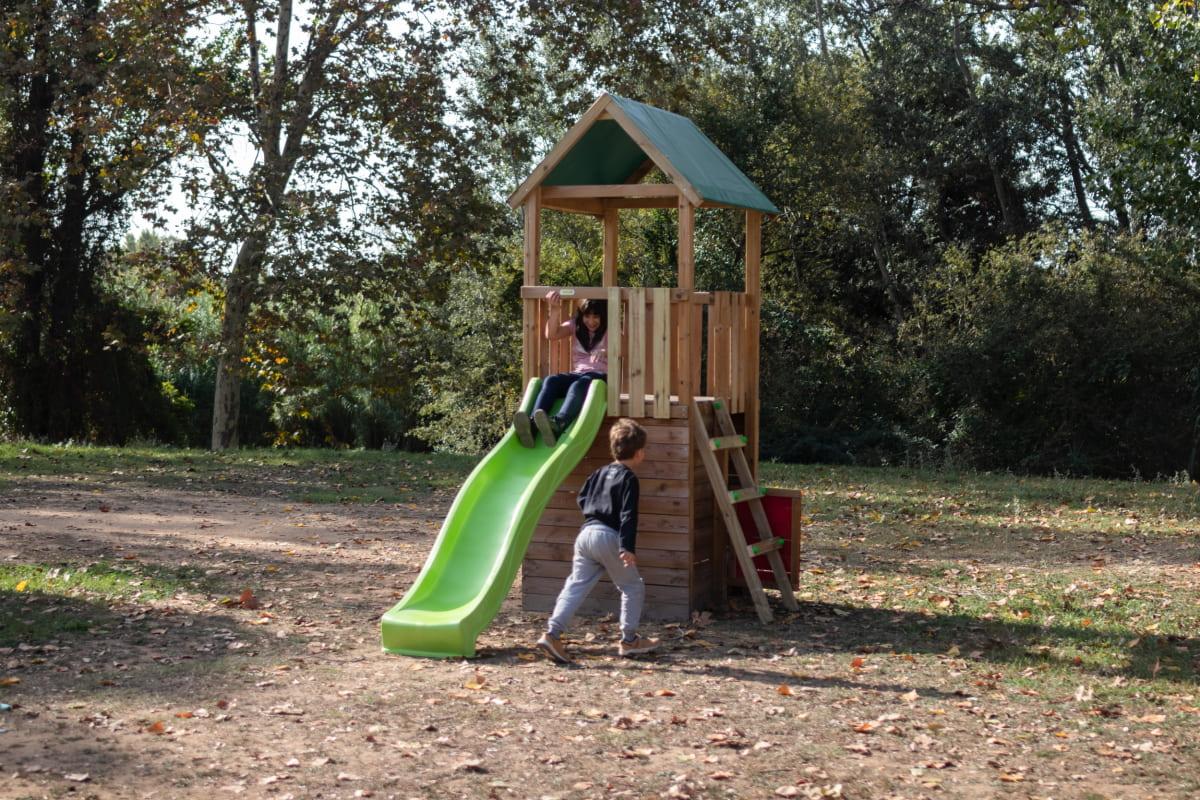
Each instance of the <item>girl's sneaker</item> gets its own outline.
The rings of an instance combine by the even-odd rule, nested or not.
[[[562,428],[556,420],[548,416],[545,411],[541,409],[536,409],[533,415],[533,419],[545,443],[551,447],[555,446],[558,438],[562,432]]]
[[[651,652],[658,648],[660,643],[658,639],[641,637],[639,635],[635,640],[628,642],[622,640],[619,645],[619,655],[622,657],[629,657]]]
[[[517,410],[513,416],[513,425],[518,439],[522,445],[528,448],[535,448],[535,442],[528,413],[522,410]]]

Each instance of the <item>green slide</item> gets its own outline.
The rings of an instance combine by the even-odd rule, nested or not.
[[[468,477],[452,505],[423,569],[404,597],[382,617],[382,644],[385,651],[415,656],[441,658],[474,656],[476,636],[491,622],[510,589],[536,525],[553,493],[588,451],[606,415],[606,383],[593,380],[580,415],[552,449],[539,440],[535,449],[522,446],[511,428]],[[521,407],[530,412],[541,382],[536,378],[529,383]]]

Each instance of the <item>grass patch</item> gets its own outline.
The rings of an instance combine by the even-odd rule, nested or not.
[[[0,483],[66,476],[77,480],[176,489],[208,488],[239,494],[264,495],[311,503],[410,503],[427,493],[456,490],[479,458],[472,456],[353,450],[281,449],[248,449],[216,453],[200,450],[145,447],[118,448],[64,445],[0,444]]]
[[[1129,481],[1027,477],[982,473],[762,464],[763,484],[804,488],[807,568],[799,587],[801,600],[832,611],[844,645],[937,655],[990,665],[1006,680],[1030,690],[1072,693],[1081,683],[1096,684],[1096,696],[1144,691],[1192,691],[1200,677],[1200,603],[1193,592],[1200,558],[1194,535],[1200,528],[1200,487],[1187,480]]]
[[[181,591],[202,589],[206,586],[201,570],[193,568],[164,569],[140,564],[114,564],[98,562],[81,567],[40,564],[0,565],[0,646],[47,641],[65,633],[85,632],[112,619],[109,605],[115,601],[156,600],[167,598]]]

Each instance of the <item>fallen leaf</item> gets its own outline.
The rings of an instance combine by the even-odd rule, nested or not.
[[[82,783],[90,780],[90,774],[86,773],[68,773],[63,776],[65,780],[69,781]]]
[[[255,609],[259,608],[259,601],[255,596],[251,589],[244,589],[240,595],[237,604],[244,609]]]
[[[11,677],[0,678],[0,686],[13,686],[17,685],[21,683],[21,679],[17,677],[13,677],[9,676]]]
[[[912,703],[919,699],[919,694],[915,689],[901,695],[901,699],[908,703]]]
[[[1012,783],[1024,781],[1025,775],[1018,773],[1009,773],[1005,772],[1000,774],[999,779],[1003,782],[1007,782]]]
[[[471,679],[464,683],[464,688],[472,690],[479,690],[483,688],[486,683],[486,678],[481,673],[476,672]]]
[[[794,696],[795,692],[793,690],[788,684],[783,684],[778,687],[777,691],[779,695],[786,696]]]
[[[865,663],[865,658],[861,657],[855,657],[851,662],[851,668],[855,670],[861,669]]]
[[[144,730],[149,733],[159,735],[165,733],[165,724],[161,721],[156,721],[146,728]]]
[[[708,778],[712,780],[728,780],[734,777],[733,773],[725,771],[716,771],[708,774]]]
[[[15,589],[16,592],[24,592],[28,586],[28,580],[23,580],[16,584]]]
[[[182,719],[188,719],[194,717],[194,713],[190,711],[182,711],[176,713],[175,717]]]
[[[483,766],[482,760],[478,759],[468,759],[459,763],[454,767],[455,771],[459,771],[475,773],[485,773],[489,770]]]
[[[675,692],[669,689],[660,689],[653,692],[653,696],[660,697],[670,697],[677,696]]]
[[[774,794],[781,797],[797,797],[800,793],[800,789],[795,786],[781,786],[775,790]]]

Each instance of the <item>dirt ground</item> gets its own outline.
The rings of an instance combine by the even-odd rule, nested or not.
[[[1040,684],[1034,665],[939,641],[918,649],[896,632],[913,622],[902,613],[809,592],[799,613],[761,627],[748,609],[684,625],[647,627],[665,641],[660,655],[633,661],[616,658],[613,620],[583,620],[570,639],[579,666],[557,668],[532,650],[545,617],[520,611],[518,586],[470,661],[413,660],[380,652],[377,622],[418,573],[453,495],[438,491],[416,504],[316,505],[293,502],[270,490],[143,487],[60,477],[23,480],[6,488],[0,501],[0,563],[83,565],[99,561],[197,569],[203,578],[168,599],[119,603],[112,622],[47,642],[0,649],[0,676],[9,679],[0,699],[14,707],[0,715],[0,798],[659,798],[1151,798],[1200,796],[1196,699],[1129,689],[1120,674],[1085,674],[1069,688]],[[820,573],[847,568],[837,529],[817,522],[806,548],[807,566]],[[1118,702],[1098,703],[1092,694],[1111,684],[1126,686]],[[917,566],[925,554],[892,549],[885,555]],[[970,569],[971,556],[947,551],[938,558]],[[69,600],[30,613],[75,614]],[[1172,563],[1154,567],[1180,574],[1192,564]]]

